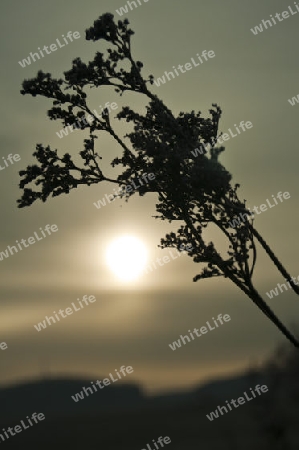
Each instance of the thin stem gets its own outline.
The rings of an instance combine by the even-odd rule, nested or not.
[[[289,282],[293,289],[295,293],[299,295],[299,287],[292,281],[291,277],[270,248],[266,242],[254,227],[250,224],[249,223],[249,227],[252,232],[252,233],[257,239],[266,252],[273,262],[274,264],[281,273]]]
[[[292,335],[262,298],[249,279],[246,287],[232,272],[225,264],[220,255],[217,254],[218,258],[216,263],[220,270],[238,286],[258,307],[276,326],[287,338],[295,347],[299,348],[299,343],[293,335]],[[187,222],[196,238],[200,241],[198,234],[192,223],[189,225],[187,217],[185,220]]]
[[[299,342],[288,330],[277,317],[271,309],[267,304],[262,298],[253,286],[254,285],[251,285],[252,295],[251,293],[250,297],[254,302],[261,310],[260,305],[263,307],[263,311],[266,313],[267,312],[268,317],[293,344],[296,348],[299,348]]]

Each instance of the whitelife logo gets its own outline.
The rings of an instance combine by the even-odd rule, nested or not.
[[[171,250],[167,253],[171,256],[164,255],[161,259],[157,257],[155,261],[159,264],[160,267],[170,262],[171,262],[171,258],[173,260],[178,258],[183,254],[185,254],[185,252],[191,252],[193,248],[191,244],[181,244],[179,250],[176,250],[176,256],[174,253],[174,256]],[[145,274],[147,274],[158,268],[155,263],[156,262],[152,262],[149,264],[144,268]]]
[[[0,164],[0,170],[5,170],[5,168],[9,167],[9,166],[14,164],[14,162],[18,162],[22,159],[21,158],[19,154],[10,154],[5,158],[6,157],[2,157],[4,164],[5,167],[2,167]],[[8,162],[9,160],[9,164]]]
[[[8,427],[6,431],[3,427],[3,433],[3,434],[1,434],[0,433],[0,437],[2,441],[3,442],[8,439],[9,439],[10,436],[15,436],[15,434],[16,433],[19,433],[24,430],[29,428],[30,427],[26,425],[22,419],[21,421],[21,425],[17,425],[13,428],[12,427]],[[26,417],[30,426],[34,426],[34,423],[32,423],[31,418],[37,425],[38,421],[41,421],[45,419],[45,415],[42,413],[33,413],[30,419],[28,416]],[[9,437],[8,433],[9,431],[10,435]],[[5,435],[6,439],[5,439],[3,435]],[[16,432],[14,433],[13,430]]]
[[[286,292],[288,289],[288,288],[285,283],[280,284],[279,282],[276,287],[275,290],[270,290],[270,292],[266,292],[266,294],[271,300],[274,296],[278,296],[279,294],[278,287],[280,291],[280,293],[282,293],[284,292],[282,288],[282,285],[285,289]],[[291,277],[291,279],[295,285],[299,285],[299,283],[296,283],[296,277]],[[290,289],[292,289],[289,280],[286,279],[288,285]],[[299,282],[299,275],[297,278]]]
[[[244,397],[240,397],[236,400],[232,399],[230,402],[226,401],[226,406],[219,407],[221,406],[217,407],[222,416],[223,415],[223,411],[224,409],[226,414],[228,411],[226,407],[227,406],[231,412],[233,410],[232,409],[230,405],[231,404],[236,408],[240,406],[241,405],[245,404],[245,400]],[[269,392],[268,391],[268,387],[265,385],[259,386],[261,385],[256,385],[255,390],[258,393],[259,397],[263,393]],[[214,411],[209,414],[205,416],[211,421],[219,417],[219,412],[218,414],[217,408],[214,413]],[[250,401],[257,397],[256,396],[252,388],[250,388],[251,393],[253,397],[248,397],[246,392],[244,392],[244,395],[247,401]]]
[[[2,350],[6,350],[8,347],[6,343],[7,342],[4,342],[0,343],[0,349]]]
[[[131,180],[131,184],[128,184],[124,186],[121,186],[118,190],[114,189],[115,194],[105,194],[105,196],[109,204],[115,200],[115,199],[120,197],[120,198],[126,194],[124,193],[129,193],[135,190],[139,189],[139,187],[149,183],[148,179],[147,181],[147,176],[150,181],[155,180],[155,176],[153,173],[143,174],[142,176],[143,180],[143,183],[140,178],[133,180]],[[93,203],[96,208],[99,209],[103,206],[107,205],[104,196],[101,201],[101,199],[96,202]],[[140,185],[136,185],[134,181],[138,182],[136,181],[138,180]]]
[[[212,318],[213,322],[216,327],[211,327],[210,323],[207,320],[206,324],[208,327],[203,326],[199,329],[194,328],[193,332],[192,333],[190,329],[188,331],[193,341],[195,339],[193,333],[198,337],[199,337],[203,334],[207,334],[209,328],[210,331],[214,330],[220,326],[217,322],[218,321],[221,325],[225,325],[224,324],[222,320],[223,319],[225,323],[231,320],[231,318],[228,314],[224,314],[222,318],[222,314],[218,314],[217,319]],[[174,341],[171,345],[170,343],[169,346],[174,352],[177,348],[181,348],[181,342],[185,345],[187,345],[185,341],[189,342],[191,341],[189,336],[188,335],[182,336],[184,335],[180,335],[180,339],[178,341]]]
[[[96,383],[100,389],[104,389],[104,387],[110,385],[111,381],[116,382],[120,379],[122,378],[119,372],[121,372],[124,377],[126,377],[126,373],[129,374],[133,373],[134,371],[132,366],[128,366],[126,367],[123,365],[119,370],[115,369],[115,371],[118,377],[118,379],[114,379],[113,374],[109,373],[110,380],[109,378],[105,378],[101,381],[99,380],[98,379],[95,384],[93,383],[95,382],[91,381],[92,387],[86,387],[88,388],[83,387],[83,391],[72,396],[70,397],[76,402],[77,402],[84,399],[84,394],[89,397],[89,393],[92,394],[94,393],[92,389],[93,387],[95,392],[99,391],[95,385]]]
[[[291,97],[293,98],[288,100],[288,102],[292,105],[290,106],[295,106],[296,102],[298,105],[299,101],[299,94],[295,97]]]
[[[131,11],[132,10],[133,10],[132,6],[130,5],[134,4],[134,7],[137,8],[138,6],[135,1],[127,1],[127,5],[119,8],[121,9],[116,9],[117,14],[120,16],[124,15],[122,14],[127,14],[129,12],[128,7],[129,6]],[[141,0],[137,0],[137,1],[140,7],[142,5]],[[143,0],[146,4],[149,0]]]
[[[40,55],[45,58],[45,56],[39,46],[38,49],[40,54],[36,53],[34,53],[30,52],[30,55],[26,58],[19,62],[22,68],[26,67],[26,65],[30,65],[32,61],[35,62],[36,60],[36,56],[40,60]],[[48,51],[48,46],[44,45],[43,49],[46,54],[51,54],[51,52],[55,52],[58,49],[56,44],[52,43],[49,47],[50,47],[50,51]],[[72,36],[75,39],[79,39],[81,34],[77,31],[73,32],[69,31],[67,34],[67,38],[72,42],[73,42]],[[59,39],[55,39],[60,48],[62,48],[66,45],[61,45]],[[67,46],[69,43],[63,34],[62,36]]]
[[[94,121],[95,123],[95,117],[100,120],[104,118],[104,117],[107,113],[111,113],[111,109],[112,110],[114,110],[118,109],[118,106],[116,102],[112,102],[110,106],[110,102],[106,102],[104,108],[100,104],[99,107],[101,110],[100,116],[98,113],[95,108],[92,112],[95,114],[93,115],[89,114],[82,117],[77,120],[71,125],[69,125],[58,132],[56,132],[56,134],[60,139],[64,137],[64,136],[68,136],[71,133],[76,130],[81,130],[85,128],[83,127],[93,124]]]
[[[250,30],[254,35],[256,35],[260,32],[261,33],[265,30],[263,29],[268,29],[268,25],[271,27],[277,24],[276,20],[274,19],[272,14],[270,15],[272,22],[272,24],[270,20],[271,19],[266,20],[262,20],[262,24],[255,26],[255,28]],[[276,19],[280,22],[290,17],[290,13],[287,11],[283,11],[282,13],[278,13],[275,14]],[[299,11],[299,7],[298,5],[295,1],[294,3],[297,9],[297,11],[293,11],[290,5],[288,8],[291,13],[291,15],[296,15]],[[282,18],[281,19],[280,15],[281,14]]]
[[[268,206],[266,204],[261,204],[259,207],[255,206],[251,209],[255,212],[253,213],[251,212],[249,207],[246,213],[241,213],[233,219],[233,221],[229,223],[232,228],[234,228],[241,224],[241,217],[243,222],[247,222],[247,217],[253,218],[255,214],[259,214],[258,215],[267,210],[269,205],[270,209],[278,205],[279,204],[276,198],[272,195],[273,200],[274,204],[269,203],[271,202],[267,198],[266,201],[268,205]],[[280,201],[282,204],[284,198],[285,201],[291,197],[289,193],[287,191],[283,193],[279,191],[276,196]],[[260,211],[257,209],[260,208]]]
[[[153,449],[152,448],[150,445],[151,444],[147,444],[146,443],[147,447],[146,449],[144,448],[140,450],[153,450],[159,449],[159,444],[162,449],[164,447],[163,443],[164,441],[164,444],[168,444],[171,443],[171,439],[167,436],[163,438],[161,435],[157,440],[157,442],[153,439],[153,442],[155,446],[155,448]],[[158,444],[156,443],[158,442]]]
[[[194,157],[200,156],[198,155],[206,154],[208,151],[210,149],[217,144],[223,145],[224,141],[228,141],[232,138],[236,137],[241,134],[241,132],[239,128],[239,126],[244,133],[247,129],[251,129],[253,126],[252,122],[248,121],[244,122],[245,121],[241,121],[239,125],[234,124],[235,130],[238,134],[234,134],[230,127],[227,131],[227,133],[222,133],[217,139],[213,138],[211,140],[211,144],[207,143],[208,144],[200,143],[200,148],[196,148],[190,151]]]
[[[40,226],[41,233],[43,237],[41,237],[36,233],[38,232],[34,232],[34,236],[27,238],[28,245],[27,246],[26,239],[21,239],[20,242],[17,239],[16,242],[17,246],[18,244],[19,250],[23,250],[22,246],[22,244],[24,248],[27,248],[35,243],[36,243],[36,240],[39,241],[48,236],[45,233],[46,230],[49,236],[50,234],[51,236],[51,232],[56,232],[58,231],[58,227],[54,224],[50,226],[48,223],[44,229],[44,231]],[[7,258],[10,256],[9,251],[11,255],[14,255],[13,250],[17,253],[19,252],[18,251],[17,247],[13,245],[14,246],[8,246],[6,250],[2,252],[0,252],[0,262],[1,260],[2,262],[3,258]]]
[[[196,63],[193,57],[191,60],[192,64],[188,62],[183,65],[178,65],[177,68],[173,66],[174,71],[177,77],[181,74],[177,71],[180,70],[181,73],[185,73],[190,70],[194,67],[200,66],[204,62],[201,58],[201,56],[203,57],[205,61],[208,61],[208,58],[212,58],[216,57],[214,51],[210,50],[211,51],[204,50],[200,56],[197,52],[198,61],[199,59],[200,63]],[[170,80],[175,78],[175,74],[171,71],[169,72],[165,71],[163,76],[158,78],[154,82],[157,87],[160,87],[161,84],[165,84],[167,80],[170,81]],[[166,81],[165,77],[166,75],[167,79]],[[169,77],[171,74],[172,78]],[[182,68],[185,67],[185,70]]]
[[[34,327],[38,332],[47,327],[47,323],[49,326],[53,323],[56,323],[56,321],[60,321],[58,314],[60,314],[60,317],[65,318],[70,315],[72,315],[74,311],[75,312],[79,311],[84,308],[82,302],[84,302],[86,306],[89,306],[89,303],[93,303],[96,301],[96,297],[92,295],[88,296],[84,295],[81,302],[79,298],[77,299],[79,304],[81,308],[76,308],[76,305],[72,302],[73,309],[69,307],[65,309],[66,310],[60,309],[57,314],[56,311],[53,311],[53,315],[55,315],[56,319],[57,320],[55,320],[53,316],[45,316],[45,320],[42,321],[44,322],[40,322],[36,325],[34,325]],[[65,313],[66,315],[63,314]]]

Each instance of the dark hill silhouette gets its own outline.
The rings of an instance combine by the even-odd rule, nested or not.
[[[171,450],[195,450],[202,448],[232,450],[240,448],[244,450],[276,448],[267,446],[268,440],[265,430],[275,434],[277,429],[275,420],[268,415],[275,413],[272,403],[276,403],[277,389],[277,382],[273,383],[273,373],[277,380],[276,372],[270,373],[262,369],[221,379],[216,379],[184,391],[167,393],[150,397],[146,395],[140,386],[130,383],[115,383],[77,402],[72,401],[71,396],[81,391],[83,386],[90,387],[90,381],[82,378],[64,378],[36,380],[0,389],[0,430],[17,425],[33,412],[44,413],[46,420],[2,442],[9,449],[32,448],[51,449],[96,449],[103,448],[111,450],[148,450],[147,444],[162,435],[171,437]],[[211,422],[205,415],[216,410],[218,405],[225,405],[225,400],[235,399],[257,384],[267,384],[270,390],[268,394],[220,417]],[[282,377],[282,387],[287,385]],[[272,430],[272,422],[276,428]]]
[[[8,449],[32,448],[51,449],[96,449],[103,448],[111,450],[135,450],[148,449],[146,444],[162,435],[171,437],[171,450],[194,450],[202,447],[211,450],[231,448],[228,435],[233,427],[235,442],[246,442],[247,447],[243,445],[242,449],[256,448],[256,441],[259,431],[257,422],[252,420],[250,412],[254,406],[248,405],[225,415],[213,422],[209,422],[205,416],[228,399],[235,398],[257,383],[262,384],[266,381],[262,373],[254,372],[243,375],[238,375],[223,379],[219,379],[185,391],[168,393],[151,397],[145,395],[139,385],[129,384],[119,384],[111,385],[76,403],[70,397],[81,390],[83,386],[90,386],[90,380],[61,378],[38,380],[0,389],[0,408],[1,412],[0,429],[15,426],[34,412],[45,414],[45,420],[3,442]]]
[[[158,395],[150,397],[145,395],[141,388],[137,384],[127,383],[112,384],[88,396],[84,395],[84,399],[75,402],[71,397],[82,391],[83,387],[91,387],[90,380],[75,378],[57,378],[38,380],[0,388],[0,398],[1,410],[7,418],[21,418],[33,412],[41,412],[48,416],[73,416],[85,414],[95,414],[99,412],[107,412],[119,410],[130,410],[161,407],[170,407],[183,404],[190,405],[198,401],[203,397],[212,399],[216,397],[218,400],[231,398],[249,388],[255,383],[264,384],[265,380],[263,375],[257,372],[253,374],[237,375],[230,378],[215,380],[189,390]]]
[[[76,415],[84,413],[94,413],[102,411],[113,410],[117,408],[140,405],[144,400],[141,390],[137,385],[129,384],[121,384],[111,385],[86,396],[81,400],[75,402],[71,397],[82,391],[83,387],[91,387],[90,380],[82,379],[76,379],[58,378],[56,379],[47,379],[23,383],[18,385],[0,389],[0,398],[1,410],[5,412],[6,417],[16,416],[16,410],[18,416],[26,415],[32,411],[39,411],[49,415]]]

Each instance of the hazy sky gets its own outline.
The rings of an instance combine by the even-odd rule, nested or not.
[[[0,382],[13,382],[21,377],[36,376],[43,372],[93,375],[104,375],[124,364],[135,366],[134,378],[150,390],[189,385],[220,374],[243,368],[258,361],[284,339],[243,293],[226,280],[216,279],[191,283],[198,270],[190,258],[184,256],[140,278],[137,282],[125,285],[116,280],[107,267],[104,256],[107,245],[125,232],[139,237],[149,249],[150,261],[169,252],[156,247],[167,231],[177,229],[176,224],[167,224],[154,219],[156,196],[135,197],[126,203],[120,199],[98,210],[93,204],[115,188],[107,183],[91,187],[82,187],[45,203],[37,202],[28,208],[18,209],[15,202],[20,196],[18,171],[35,162],[32,156],[36,143],[49,144],[63,153],[79,154],[86,134],[78,131],[61,139],[55,133],[63,128],[62,123],[48,120],[47,111],[53,104],[47,99],[20,94],[22,80],[34,77],[39,69],[58,77],[71,67],[71,61],[79,55],[86,63],[104,46],[102,42],[85,41],[85,32],[102,13],[113,12],[125,4],[121,1],[31,1],[21,2],[2,0],[1,23],[1,158],[18,152],[22,159],[0,172],[1,212],[0,252],[48,224],[57,224],[58,232],[1,262],[2,275],[1,296],[1,341],[7,342],[8,349],[0,352]],[[256,35],[249,30],[271,15],[288,9],[285,1],[193,0],[165,0],[161,2],[151,0],[126,14],[135,33],[132,43],[133,56],[144,63],[143,74],[158,77],[206,50],[216,52],[214,58],[159,87],[151,87],[174,112],[200,110],[205,118],[212,103],[216,102],[224,109],[219,131],[225,132],[241,121],[251,121],[254,127],[227,142],[221,161],[241,185],[240,198],[247,199],[249,207],[258,206],[280,191],[290,193],[291,198],[256,217],[255,225],[291,274],[299,276],[297,235],[298,225],[298,168],[297,137],[299,105],[291,106],[288,100],[299,93],[297,46],[299,13]],[[202,325],[214,315],[229,313],[233,320],[224,327],[195,341],[174,353],[167,345],[195,326]],[[78,314],[37,333],[33,326],[56,308],[65,308],[83,294],[96,295],[97,302]],[[81,38],[22,69],[18,62],[45,45],[50,45],[69,31],[79,31]],[[255,280],[262,295],[283,279],[260,250]],[[269,302],[286,323],[295,322],[299,309],[299,302],[290,291]],[[139,107],[144,104],[133,94],[125,94],[122,100],[111,90],[91,91],[91,105],[96,108],[108,101],[123,104]],[[119,151],[110,139],[98,139],[104,156],[104,167]],[[121,131],[126,132],[126,126],[118,126]]]

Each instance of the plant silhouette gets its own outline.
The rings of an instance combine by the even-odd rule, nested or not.
[[[82,166],[76,165],[68,152],[60,157],[55,149],[38,144],[34,153],[37,163],[20,172],[23,195],[18,201],[18,207],[23,208],[39,199],[45,202],[49,196],[57,196],[81,185],[90,185],[108,181],[124,187],[124,192],[119,195],[127,199],[138,192],[141,197],[151,191],[158,195],[157,218],[164,220],[181,222],[178,231],[167,234],[161,241],[160,248],[171,247],[179,249],[182,244],[191,243],[193,248],[189,254],[195,263],[206,263],[205,267],[194,277],[193,282],[205,278],[222,276],[228,278],[246,294],[295,346],[299,347],[298,341],[276,316],[254,287],[252,279],[257,257],[256,243],[259,243],[284,277],[292,279],[255,227],[243,200],[239,200],[237,192],[240,185],[231,185],[232,176],[218,160],[225,147],[216,147],[221,109],[217,104],[212,104],[209,118],[203,118],[200,112],[180,113],[175,117],[171,110],[149,89],[155,79],[151,74],[146,80],[141,73],[143,66],[142,62],[133,60],[131,49],[131,38],[134,33],[129,27],[129,20],[115,22],[113,14],[107,13],[99,17],[86,32],[86,40],[97,41],[106,40],[106,54],[97,51],[93,60],[85,64],[79,57],[73,61],[72,68],[64,73],[64,79],[55,79],[50,74],[39,71],[36,77],[23,82],[21,94],[39,95],[53,99],[53,107],[47,112],[50,120],[62,120],[63,126],[73,126],[87,114],[94,120],[84,121],[82,129],[90,132],[79,154],[82,160]],[[147,98],[146,114],[142,115],[127,106],[123,107],[115,118],[133,123],[133,130],[123,137],[119,136],[112,125],[110,112],[106,109],[101,117],[95,115],[88,104],[86,88],[98,88],[110,86],[121,96],[128,90]],[[123,172],[114,179],[105,176],[101,163],[102,158],[94,144],[100,131],[105,131],[118,143],[122,151],[121,157],[115,157],[111,162],[112,167],[121,166]],[[213,242],[206,242],[202,233],[209,224],[213,224],[223,233],[228,245],[227,253],[224,258]],[[136,191],[126,191],[126,185],[136,181],[141,175],[153,172],[156,178]],[[234,229],[228,223],[240,212],[247,213],[246,220]],[[210,150],[193,158],[191,150],[210,143]],[[299,287],[290,281],[293,290],[299,295]]]

